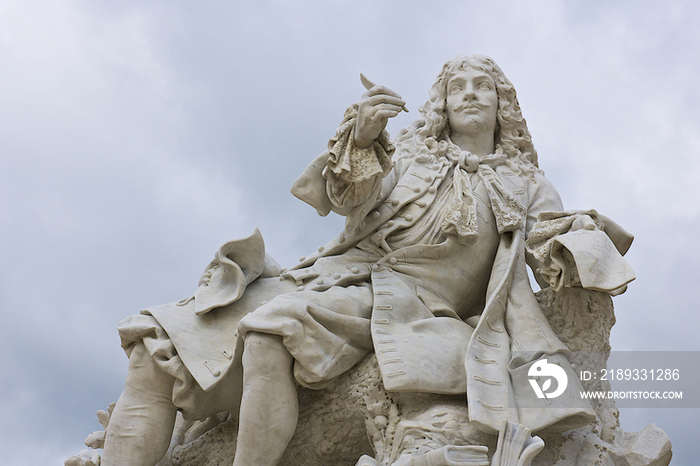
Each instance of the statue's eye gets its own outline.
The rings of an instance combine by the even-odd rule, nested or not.
[[[479,84],[478,88],[481,90],[491,90],[492,88],[491,84],[487,82],[483,82]]]
[[[450,87],[449,92],[451,94],[453,94],[462,90],[462,87],[458,85],[454,85]]]

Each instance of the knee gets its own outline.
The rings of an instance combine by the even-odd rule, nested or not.
[[[252,332],[246,336],[244,350],[242,358],[244,373],[248,376],[271,376],[278,375],[282,372],[288,372],[291,370],[293,359],[282,342],[282,336]]]
[[[139,390],[167,394],[171,393],[174,381],[174,377],[164,372],[157,364],[142,342],[138,342],[132,350],[129,356],[129,369],[127,373],[126,386]]]
[[[143,342],[140,341],[134,345],[129,355],[129,366],[140,367],[146,365],[148,365],[152,358],[148,352]]]
[[[129,354],[129,373],[152,373],[156,368],[156,364],[151,355],[150,355],[143,342],[139,341],[134,346]]]

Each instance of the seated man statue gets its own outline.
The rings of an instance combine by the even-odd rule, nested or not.
[[[505,419],[533,431],[566,430],[590,423],[596,415],[588,404],[573,403],[571,396],[539,399],[528,380],[528,370],[546,358],[569,374],[567,392],[576,393],[580,386],[567,360],[567,350],[548,325],[529,284],[526,262],[542,282],[557,286],[576,284],[616,294],[634,277],[621,256],[632,239],[614,223],[594,212],[564,212],[560,197],[538,167],[538,160],[512,84],[490,57],[459,56],[445,64],[420,111],[422,115],[391,142],[384,129],[388,120],[402,111],[406,102],[392,90],[364,81],[368,89],[359,103],[349,108],[327,150],[313,160],[291,191],[326,216],[331,210],[347,217],[343,232],[290,270],[282,270],[265,253],[260,233],[223,245],[205,272],[194,296],[180,302],[151,308],[120,323],[119,331],[130,360],[125,389],[111,415],[101,463],[105,466],[154,465],[167,451],[178,409],[189,419],[200,419],[221,411],[237,412],[239,429],[234,466],[275,466],[295,431],[298,415],[296,384],[316,389],[347,371],[374,351],[386,390],[465,395],[470,421],[483,432],[498,433]],[[595,251],[614,251],[603,272],[575,266],[577,250],[595,242]],[[553,242],[572,234],[562,253]]]

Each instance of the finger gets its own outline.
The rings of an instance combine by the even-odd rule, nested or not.
[[[595,223],[590,216],[584,216],[581,221],[583,228],[591,231],[596,229],[596,227]]]
[[[397,110],[385,110],[379,111],[374,114],[374,119],[380,119],[385,120],[389,118],[392,118],[396,116],[400,113],[402,109],[400,108]]]
[[[391,89],[385,86],[378,85],[365,92],[363,96],[369,97],[376,96],[383,96],[381,95],[392,96],[401,99],[400,95]]]
[[[375,86],[370,90],[365,93],[368,97],[378,97],[382,99],[386,99],[389,97],[391,97],[399,99],[401,103],[401,109],[408,113],[409,111],[405,105],[405,101],[402,99],[400,95],[389,88],[382,86]]]
[[[596,229],[595,223],[589,215],[583,215],[579,217],[572,223],[571,230],[572,231],[583,229],[591,231]]]
[[[379,86],[375,84],[371,81],[362,73],[360,73],[360,79],[363,85],[363,86],[369,91],[362,96],[365,97],[372,96],[380,94],[391,95],[400,99],[402,97],[392,90],[384,86]],[[401,106],[404,111],[408,113],[409,111],[406,107],[404,102]]]
[[[381,105],[373,107],[366,113],[367,117],[373,119],[377,119],[378,115],[389,115],[392,117],[398,115],[402,110],[401,106],[385,104],[381,104]]]
[[[369,90],[373,87],[375,87],[375,84],[371,81],[362,73],[360,73],[360,78],[361,82],[366,89]]]
[[[380,85],[378,85],[369,80],[364,74],[360,73],[360,78],[363,85],[367,90],[375,92],[380,91],[383,93],[387,93],[395,96],[400,98],[399,94],[395,93],[394,91],[387,87]]]
[[[405,105],[405,101],[399,97],[396,97],[388,95],[375,95],[375,96],[366,97],[366,101],[370,106],[374,107],[382,105],[391,105],[396,106],[400,108]]]
[[[571,232],[576,231],[582,229],[581,217],[577,217],[572,223],[570,229]]]

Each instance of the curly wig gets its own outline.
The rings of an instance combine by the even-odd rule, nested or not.
[[[446,63],[429,92],[429,100],[419,107],[421,115],[411,126],[402,130],[395,141],[399,152],[405,144],[419,148],[420,155],[436,157],[443,155],[448,146],[447,141],[450,130],[446,114],[447,83],[458,71],[465,71],[470,68],[479,70],[488,74],[495,81],[498,100],[497,121],[495,139],[496,152],[505,154],[510,162],[522,170],[531,173],[539,168],[537,155],[519,105],[514,87],[497,64],[491,58],[481,55],[464,56],[460,55]]]

